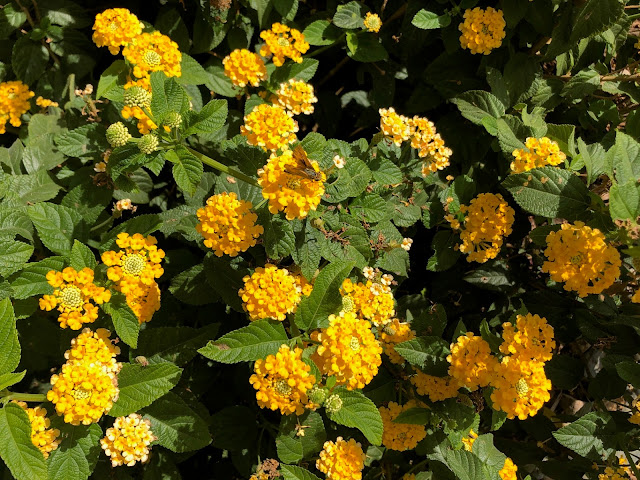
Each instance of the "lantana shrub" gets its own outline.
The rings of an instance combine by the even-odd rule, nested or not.
[[[640,147],[639,3],[634,0],[394,0],[321,2],[290,0],[177,0],[107,3],[84,0],[9,0],[0,7],[0,453],[0,477],[20,480],[151,479],[415,480],[640,479]]]

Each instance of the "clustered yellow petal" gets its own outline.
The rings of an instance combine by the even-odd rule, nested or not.
[[[348,297],[353,306],[353,311],[359,318],[367,320],[377,326],[383,326],[389,324],[392,320],[395,313],[395,301],[389,283],[386,284],[376,279],[368,280],[364,283],[360,282],[355,283],[348,278],[343,281],[340,292],[343,297]]]
[[[423,425],[397,423],[393,422],[401,413],[410,409],[418,406],[418,404],[414,399],[402,406],[394,402],[389,402],[388,407],[381,406],[379,410],[383,423],[384,431],[383,429],[382,444],[389,449],[400,451],[410,450],[416,447],[417,444],[426,437],[426,431]]]
[[[461,46],[470,50],[472,54],[488,54],[494,49],[500,47],[505,36],[505,29],[506,23],[504,19],[502,11],[489,7],[485,10],[479,7],[468,9],[464,12],[464,22],[459,25]]]
[[[489,385],[491,379],[498,362],[496,358],[492,356],[489,344],[481,336],[475,336],[471,331],[458,337],[456,343],[452,343],[450,348],[451,354],[446,358],[450,364],[448,374],[464,386],[472,390]]]
[[[316,331],[311,334],[312,340],[320,343],[312,358],[322,373],[329,376],[336,376],[337,384],[346,385],[349,390],[361,389],[366,385],[377,375],[381,360],[382,348],[371,330],[371,323],[365,320],[360,319],[352,312],[346,312],[338,316],[332,314],[329,318],[329,327],[320,331]]]
[[[58,107],[59,105],[58,103],[53,101],[49,99],[43,98],[42,96],[38,96],[36,100],[36,105],[41,107],[44,109],[50,107]]]
[[[108,251],[102,254],[102,262],[108,266],[107,275],[109,279],[116,283],[115,288],[126,296],[127,302],[138,318],[140,323],[148,322],[160,306],[160,291],[155,280],[161,276],[164,271],[160,264],[165,255],[162,249],[157,248],[157,240],[152,236],[145,237],[138,233],[131,235],[123,232],[117,235],[116,243],[121,250],[117,251]]]
[[[204,237],[204,245],[213,250],[215,255],[219,257],[226,254],[233,257],[256,245],[256,239],[265,231],[261,225],[256,225],[257,215],[251,211],[252,203],[244,200],[239,200],[234,192],[229,193],[225,192],[210,197],[207,201],[205,207],[198,209],[197,216],[199,222],[196,226],[196,230]]]
[[[564,290],[577,292],[580,297],[584,297],[590,294],[599,294],[612,285],[620,275],[621,258],[619,252],[612,246],[607,243],[605,237],[599,229],[586,226],[583,222],[576,221],[573,225],[565,223],[558,232],[550,232],[546,239],[547,245],[544,254],[547,258],[542,267],[542,271],[550,274],[552,280],[559,282],[564,282]]]
[[[516,159],[511,163],[510,168],[513,173],[520,173],[549,165],[555,166],[564,162],[567,156],[561,151],[557,142],[553,141],[546,137],[538,138],[528,137],[525,143],[526,149],[517,149],[513,151],[513,157]]]
[[[149,459],[150,445],[156,439],[151,430],[151,422],[140,415],[136,413],[132,413],[125,417],[119,417],[115,419],[113,426],[106,430],[105,437],[100,440],[101,447],[110,458],[113,467],[122,465],[133,466],[138,462],[144,463]]]
[[[233,84],[243,88],[248,85],[258,87],[261,81],[265,80],[267,76],[266,65],[260,56],[246,49],[235,49],[223,59],[224,71],[225,75],[230,79]]]
[[[57,413],[62,416],[65,422],[75,425],[83,424],[87,425],[99,421],[103,414],[108,412],[118,397],[117,374],[122,366],[118,363],[113,361],[119,349],[107,345],[99,347],[101,339],[103,343],[112,343],[107,332],[98,331],[98,338],[90,336],[83,332],[65,355],[68,359],[62,367],[61,372],[52,376],[50,382],[52,387],[47,393],[47,399],[55,405]],[[110,355],[104,356],[105,351],[109,351]],[[100,360],[109,357],[105,363]]]
[[[301,32],[280,23],[274,23],[270,30],[265,30],[260,33],[260,37],[266,42],[260,49],[260,55],[267,57],[273,55],[272,62],[278,67],[284,64],[285,58],[289,58],[298,63],[302,63],[302,55],[308,51],[310,46],[305,40],[304,36]]]
[[[31,426],[31,441],[42,453],[45,459],[49,457],[50,452],[57,449],[61,441],[60,436],[60,431],[54,428],[50,428],[50,420],[47,416],[47,410],[39,406],[30,409],[25,402],[14,401],[27,412]]]
[[[416,371],[416,374],[410,377],[410,381],[416,388],[416,390],[419,395],[428,396],[432,402],[440,401],[457,396],[460,385],[457,379],[450,376],[442,377],[438,377],[426,374],[420,371]]]
[[[295,276],[291,274],[285,269],[280,269],[272,264],[266,264],[264,268],[258,267],[251,276],[243,277],[244,286],[238,292],[243,302],[243,308],[249,314],[251,321],[268,318],[281,321],[285,320],[287,314],[294,312],[301,299],[301,291],[297,284]]]
[[[324,183],[326,179],[325,173],[320,170],[318,163],[314,160],[309,160],[313,172],[310,176],[299,170],[303,169],[290,150],[286,150],[280,155],[273,153],[265,166],[258,170],[258,183],[262,188],[262,194],[264,198],[269,200],[268,208],[273,215],[283,210],[288,220],[305,218],[311,210],[316,210],[325,191]]]
[[[499,471],[499,475],[502,480],[518,480],[516,475],[517,471],[517,467],[509,457],[507,457],[504,464],[503,468]]]
[[[288,82],[281,83],[276,93],[274,103],[286,109],[295,115],[303,113],[308,115],[314,113],[314,105],[318,100],[314,93],[314,89],[312,85],[301,80],[290,79]]]
[[[316,468],[321,472],[326,474],[327,480],[361,480],[366,456],[363,451],[360,443],[352,439],[345,441],[342,437],[338,437],[335,442],[331,441],[326,441],[319,455],[320,457],[316,462]]]
[[[364,23],[365,28],[370,32],[378,33],[382,25],[382,22],[378,14],[367,12],[365,16]]]
[[[446,168],[450,163],[449,159],[452,154],[452,150],[445,146],[445,142],[437,132],[434,124],[426,118],[415,116],[408,121],[411,129],[411,146],[418,151],[418,157],[425,159],[422,169],[423,176],[426,176],[437,171]]]
[[[503,342],[500,346],[500,350],[503,354],[517,356],[524,360],[536,360],[544,362],[552,359],[552,352],[555,347],[556,343],[554,339],[554,328],[548,324],[546,318],[528,313],[525,315],[517,315],[515,326],[509,322],[503,323]]]
[[[99,47],[107,46],[111,54],[118,55],[121,46],[125,46],[132,42],[134,38],[141,34],[143,25],[136,16],[126,9],[122,8],[115,8],[113,9],[108,9],[96,15],[95,21],[93,27],[94,32],[92,38],[95,44]]]
[[[258,146],[267,151],[275,151],[297,140],[298,124],[292,117],[293,114],[276,105],[260,104],[253,108],[252,112],[244,117],[244,125],[240,126],[241,134],[247,138],[247,142],[253,146]]]
[[[36,94],[29,90],[28,86],[18,80],[14,81],[2,82],[0,84],[0,134],[6,133],[6,123],[10,123],[13,127],[19,127],[22,123],[20,117],[30,109],[30,99]]]
[[[294,414],[301,415],[307,408],[311,408],[307,393],[315,383],[315,377],[309,374],[311,367],[302,360],[303,349],[297,348],[292,349],[286,345],[282,345],[276,355],[270,355],[265,359],[260,359],[255,362],[254,373],[250,378],[250,382],[256,391],[256,398],[258,405],[262,408],[268,408],[272,410],[279,410],[281,414],[286,415]]]
[[[468,262],[475,261],[479,263],[483,263],[497,256],[503,244],[504,238],[512,232],[515,212],[508,204],[500,194],[484,193],[472,199],[469,206],[461,205],[460,211],[466,214],[460,236],[462,243],[457,247],[461,252],[466,253]],[[460,223],[452,214],[444,217],[454,229],[460,229]]]
[[[61,272],[49,271],[46,276],[47,281],[54,289],[53,295],[44,295],[39,301],[39,305],[42,310],[50,311],[57,308],[60,313],[58,318],[61,328],[69,328],[73,330],[79,330],[83,324],[94,322],[98,316],[98,308],[95,304],[102,304],[109,301],[111,297],[111,292],[94,284],[94,271],[88,267],[78,271],[68,266]]]
[[[394,107],[389,107],[388,109],[382,108],[379,109],[380,121],[380,128],[381,132],[398,146],[402,145],[402,142],[410,139],[411,135],[411,130],[410,119],[395,112]]]
[[[402,323],[396,318],[395,318],[385,325],[380,334],[380,339],[384,349],[384,353],[388,356],[390,361],[395,364],[401,365],[405,363],[404,358],[399,355],[395,350],[395,346],[400,343],[416,338],[416,332],[412,330],[410,325],[407,323]]]
[[[182,56],[177,44],[168,37],[157,31],[150,33],[143,33],[135,37],[123,50],[123,55],[128,61],[134,65],[133,74],[138,79],[149,78],[152,72],[160,71],[164,72],[167,77],[177,77],[181,76],[181,64]]]
[[[92,362],[96,361],[103,365],[108,372],[118,373],[121,367],[115,358],[121,352],[119,347],[114,344],[110,338],[111,331],[101,328],[94,331],[86,327],[83,332],[71,341],[71,348],[65,352],[64,356],[67,362]]]

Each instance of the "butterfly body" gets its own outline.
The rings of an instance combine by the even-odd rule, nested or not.
[[[296,161],[296,165],[287,167],[283,170],[288,174],[316,181],[322,181],[322,177],[321,172],[315,170],[314,166],[309,159],[306,153],[302,147],[299,145],[294,148],[292,154],[292,158]]]

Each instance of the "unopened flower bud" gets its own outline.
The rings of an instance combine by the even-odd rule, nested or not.
[[[336,394],[332,394],[334,395],[329,396],[325,402],[324,406],[326,411],[333,414],[337,413],[342,407],[343,403],[342,399]]]
[[[123,146],[132,138],[126,126],[122,122],[118,122],[111,125],[107,128],[106,135],[106,139],[113,148]]]
[[[346,313],[351,312],[355,309],[355,304],[353,300],[350,296],[343,296],[342,299],[342,312]]]
[[[164,125],[165,125],[171,128],[179,128],[182,123],[182,116],[177,112],[169,112],[164,120]]]
[[[146,134],[140,138],[138,143],[138,147],[141,152],[145,154],[150,154],[156,151],[159,144],[159,141],[157,136],[153,134]]]
[[[324,225],[324,221],[320,218],[315,218],[311,220],[311,224],[314,228],[319,229],[321,229]]]
[[[150,105],[152,94],[140,86],[134,86],[124,91],[124,102],[126,106],[133,107],[147,107]]]
[[[325,401],[327,397],[327,393],[324,389],[314,385],[307,395],[308,395],[309,400],[315,404],[322,405]]]

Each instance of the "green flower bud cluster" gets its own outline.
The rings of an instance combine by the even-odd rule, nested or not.
[[[132,138],[126,126],[122,122],[118,122],[111,125],[107,128],[106,134],[106,138],[109,144],[113,147],[118,147],[123,146]]]

